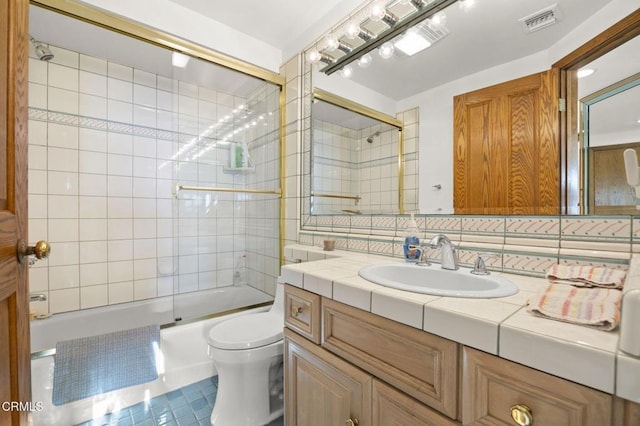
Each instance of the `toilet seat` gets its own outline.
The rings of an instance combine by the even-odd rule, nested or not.
[[[283,319],[278,316],[268,312],[240,316],[223,322],[213,327],[209,333],[208,340],[210,346],[220,349],[231,350],[239,350],[257,348],[271,344],[283,339]]]

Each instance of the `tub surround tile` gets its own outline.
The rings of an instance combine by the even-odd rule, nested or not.
[[[523,308],[500,325],[500,356],[558,376],[570,380],[610,393],[614,393],[615,363],[615,356],[617,348],[618,333],[601,331],[586,327],[532,316]]]

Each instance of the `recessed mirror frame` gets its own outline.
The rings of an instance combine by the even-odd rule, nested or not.
[[[573,51],[552,65],[553,69],[559,73],[560,98],[566,100],[566,114],[560,114],[560,174],[561,214],[585,214],[584,197],[584,172],[581,157],[582,146],[577,133],[579,116],[577,81],[577,70],[630,40],[640,35],[640,9],[638,9]]]
[[[400,214],[404,214],[404,136],[403,123],[399,120],[393,117],[357,103],[318,88],[313,88],[313,100],[320,100],[370,118],[397,128],[398,132],[397,166],[398,186],[398,210]],[[310,198],[313,198],[313,189],[311,187]],[[311,164],[311,173],[313,173],[313,167]]]

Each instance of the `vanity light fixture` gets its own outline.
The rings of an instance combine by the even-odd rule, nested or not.
[[[175,67],[181,68],[185,68],[190,58],[189,56],[179,52],[173,50],[172,55],[172,65]]]
[[[343,69],[345,65],[357,60],[360,66],[366,67],[368,60],[360,61],[368,52],[378,49],[381,57],[386,58],[392,57],[395,48],[409,52],[419,47],[403,47],[412,38],[417,39],[416,34],[408,35],[409,39],[401,41],[409,34],[408,30],[417,25],[427,21],[432,30],[436,32],[444,29],[446,18],[442,10],[459,0],[377,0],[366,5],[351,15],[348,21],[332,29],[330,35],[335,35],[339,42],[331,52],[326,47],[326,35],[325,43],[321,42],[313,48],[319,52],[320,58],[315,54],[311,55],[311,50],[307,54],[307,61],[314,63],[311,57],[317,62],[321,61],[328,65],[319,70],[327,75]],[[423,46],[427,44],[424,40],[418,40]],[[429,43],[433,44],[434,40],[426,38]],[[397,42],[401,45],[393,47]],[[399,10],[396,5],[402,5]]]

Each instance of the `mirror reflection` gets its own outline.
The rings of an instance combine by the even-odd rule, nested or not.
[[[418,110],[419,134],[419,212],[426,214],[454,213],[454,137],[457,133],[453,117],[453,97],[550,69],[556,61],[603,31],[614,22],[610,16],[626,17],[633,9],[613,1],[584,1],[560,0],[549,6],[555,21],[538,28],[527,28],[526,19],[542,13],[545,5],[528,2],[503,2],[488,0],[482,2],[458,1],[445,8],[445,34],[425,50],[410,56],[397,49],[385,60],[379,47],[369,52],[370,59],[363,67],[354,59],[349,73],[337,72],[327,75],[322,71],[330,65],[323,59],[316,65],[307,61],[305,66],[310,78],[305,79],[306,92],[319,87],[391,115],[413,107]],[[590,209],[587,199],[590,181],[586,146],[572,143],[580,131],[578,116],[571,132],[568,150],[575,150],[575,154],[569,152],[565,160],[560,157],[556,167],[559,190],[581,194],[563,201],[560,212],[572,214],[605,214]],[[344,45],[354,38],[348,30],[355,21],[362,30],[384,33],[389,24],[385,19],[374,21],[368,9],[351,13],[328,32]],[[608,83],[593,87],[579,80],[573,98],[565,100],[577,106],[578,99],[640,71],[633,62],[635,69],[599,66],[596,75],[604,76],[613,69]],[[321,37],[305,52],[307,56],[314,49],[339,59],[346,55],[341,45],[331,53],[327,49],[327,38]],[[412,7],[416,2],[384,2],[389,8]],[[351,48],[361,49],[361,37],[356,36]],[[638,56],[638,49],[626,54],[626,58]],[[491,27],[500,31],[487,31],[489,21]],[[553,97],[548,102],[558,102]],[[406,15],[395,13],[400,18]]]
[[[363,214],[398,213],[402,211],[399,195],[399,173],[398,160],[400,153],[401,128],[323,100],[316,95],[312,108],[312,179],[311,210],[313,214]]]

